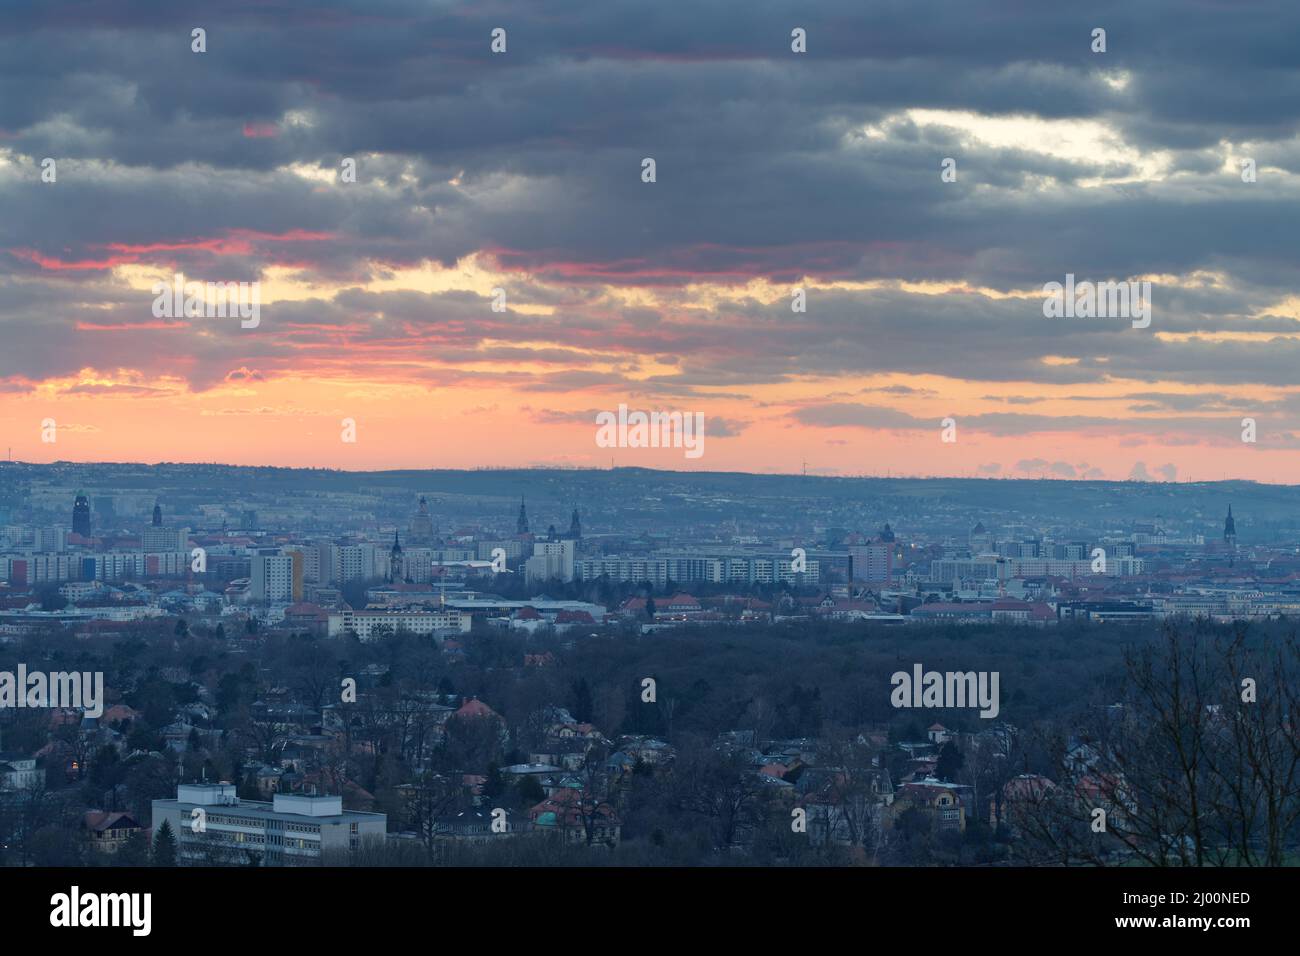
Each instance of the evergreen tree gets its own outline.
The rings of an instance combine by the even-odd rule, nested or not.
[[[160,867],[171,867],[176,865],[176,840],[168,821],[165,819],[155,835],[153,849],[153,865]]]
[[[521,777],[517,785],[517,790],[522,802],[530,805],[538,803],[545,799],[545,792],[540,783],[534,775],[529,774]]]
[[[964,756],[952,740],[943,745],[936,764],[935,775],[939,780],[948,781],[954,780],[964,763]]]
[[[488,764],[486,778],[482,788],[483,794],[492,799],[504,792],[506,788],[506,784],[497,764],[494,760]]]
[[[572,715],[578,723],[587,723],[591,721],[594,709],[592,693],[586,678],[583,677],[573,684],[572,693]]]

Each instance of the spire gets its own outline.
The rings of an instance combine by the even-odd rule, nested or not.
[[[389,565],[389,571],[387,577],[387,581],[394,584],[399,583],[402,579],[402,573],[403,557],[397,530],[395,528],[394,541],[390,554]]]
[[[517,534],[523,535],[529,533],[529,528],[525,503],[522,495],[517,523]]]

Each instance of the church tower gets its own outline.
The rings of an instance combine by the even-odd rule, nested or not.
[[[521,502],[517,522],[516,534],[521,535],[529,534],[529,527],[524,499],[521,496]]]
[[[422,495],[419,499],[417,512],[412,519],[409,534],[410,539],[420,543],[429,542],[434,538],[434,532],[432,519],[426,498]]]
[[[390,554],[388,579],[389,583],[400,583],[403,579],[402,569],[403,561],[403,555],[397,531],[395,529],[394,542]]]
[[[1237,541],[1237,537],[1231,505],[1229,505],[1227,516],[1225,520],[1224,527],[1223,537],[1225,545],[1232,550],[1236,550]]]
[[[152,515],[152,527],[162,527],[162,514],[159,500],[156,500]]]

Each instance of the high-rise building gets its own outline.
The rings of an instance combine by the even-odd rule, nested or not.
[[[153,509],[152,518],[152,527],[162,527],[162,513],[160,505],[160,502],[156,501]]]
[[[294,561],[292,555],[281,554],[279,555],[256,555],[251,558],[250,598],[255,602],[286,603],[294,600]],[[299,595],[301,592],[301,577],[298,581]]]
[[[868,583],[889,584],[893,576],[893,543],[878,542],[866,545],[852,546],[848,549],[850,557],[850,572],[852,580]]]
[[[382,576],[383,558],[381,547],[368,545],[332,545],[330,558],[331,576],[329,580],[341,584],[354,580],[369,580]]]
[[[328,561],[328,549],[312,545],[305,546],[289,545],[281,549],[283,553],[295,556],[295,573],[297,573],[298,563],[301,563],[302,571],[301,577],[304,582],[315,584],[323,582],[321,564],[322,552]]]
[[[525,575],[527,581],[561,580],[568,583],[574,579],[575,569],[574,559],[575,549],[573,540],[534,542],[534,555],[525,562]]]
[[[151,525],[143,530],[141,534],[141,550],[147,553],[169,551],[179,551],[188,550],[189,543],[188,528],[177,529]]]
[[[285,553],[291,560],[291,600],[296,603],[303,600],[304,593],[305,561],[303,552],[299,550]]]
[[[42,552],[60,552],[66,550],[68,531],[64,528],[55,526],[46,528],[37,528],[33,530],[32,541],[34,550]]]
[[[74,500],[72,523],[72,532],[86,538],[91,537],[91,511],[88,499],[82,492],[78,491]]]

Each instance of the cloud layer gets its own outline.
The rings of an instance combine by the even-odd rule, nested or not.
[[[594,412],[620,404],[705,411],[717,440],[699,462],[618,453],[625,464],[794,470],[802,457],[821,470],[1171,479],[1219,474],[1290,481],[1299,442],[1300,297],[1296,292],[1300,94],[1299,9],[1278,3],[934,4],[745,4],[457,4],[410,0],[202,4],[53,0],[0,23],[0,413],[18,457],[230,460],[373,467],[417,463],[411,435],[437,434],[453,464],[604,463],[592,440]],[[1154,287],[1150,329],[1118,319],[1045,319],[1041,288],[1070,274],[1090,281],[1149,279]],[[152,314],[153,283],[179,273],[198,281],[260,281],[261,324]],[[52,448],[39,441],[44,417],[95,425]],[[357,449],[340,449],[336,417],[363,423]],[[807,30],[807,54],[791,52],[793,28]],[[942,442],[940,421],[956,420],[957,442]],[[191,52],[193,28],[206,31],[206,53]],[[506,30],[506,52],[491,52],[493,29]],[[1095,27],[1106,29],[1106,52],[1091,51]],[[656,182],[641,181],[645,157],[656,160]],[[940,178],[943,159],[955,159],[956,181]],[[54,159],[57,181],[42,181],[43,159]],[[1256,442],[1243,442],[1244,418],[1256,421]]]

